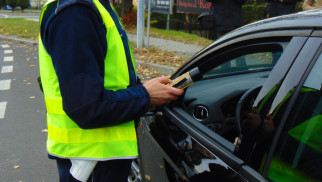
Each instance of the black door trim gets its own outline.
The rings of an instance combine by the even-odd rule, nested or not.
[[[166,107],[162,110],[164,114],[171,119],[171,121],[183,130],[189,135],[195,139],[208,149],[211,152],[219,158],[233,169],[237,171],[239,170],[243,163],[243,161],[237,157],[233,155],[232,150],[233,152],[234,145],[212,131],[197,121],[191,116],[180,108],[176,107],[170,109]]]

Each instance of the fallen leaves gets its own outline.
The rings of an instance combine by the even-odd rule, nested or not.
[[[137,72],[141,79],[142,83],[143,83],[151,79],[162,76],[162,74],[160,72],[156,71],[152,68],[148,68],[147,66],[143,66],[141,65],[137,67]]]
[[[181,65],[189,58],[181,55],[177,55],[174,51],[172,51],[163,50],[155,48],[152,46],[149,48],[135,48],[135,45],[133,49],[133,52],[137,59],[147,62],[154,63],[162,65],[166,65],[176,67],[182,66]]]
[[[148,175],[145,175],[145,179],[150,181],[151,179],[152,178]]]

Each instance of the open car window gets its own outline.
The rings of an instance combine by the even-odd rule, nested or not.
[[[246,73],[258,71],[264,71],[271,70],[274,66],[280,57],[282,53],[282,50],[278,51],[273,50],[275,51],[263,51],[254,53],[246,54],[230,60],[216,67],[205,74],[204,73],[204,77],[222,76],[227,75],[242,73]]]
[[[221,136],[232,144],[239,135],[236,118],[236,107],[241,96],[248,90],[259,85],[263,85],[269,74],[272,69],[282,55],[285,47],[289,44],[286,40],[285,42],[273,42],[245,45],[243,45],[239,48],[234,47],[232,50],[217,54],[218,53],[214,52],[211,59],[200,65],[201,70],[209,69],[203,75],[204,79],[196,82],[196,83],[188,88],[183,99],[183,109],[193,116],[196,121],[201,123],[212,131]],[[249,102],[247,105],[251,107],[256,95]]]

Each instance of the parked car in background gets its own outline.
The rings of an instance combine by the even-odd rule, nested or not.
[[[321,95],[322,77],[322,9],[318,9],[285,16],[271,18],[247,25],[228,34],[211,44],[195,55],[172,76],[173,79],[194,68],[198,67],[203,77],[187,88],[184,95],[176,101],[162,107],[156,108],[155,111],[141,118],[141,123],[138,129],[139,151],[139,159],[133,163],[129,181],[178,182],[239,181],[322,181],[322,99]]]

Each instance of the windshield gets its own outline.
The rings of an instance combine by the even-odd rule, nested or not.
[[[248,54],[229,60],[226,62],[216,67],[205,74],[204,73],[204,77],[224,76],[228,75],[245,73],[263,71],[271,70],[274,66],[280,57],[282,53],[282,51],[277,51],[273,52],[261,52]]]

